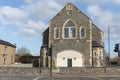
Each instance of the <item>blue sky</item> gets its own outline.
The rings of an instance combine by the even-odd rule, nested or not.
[[[118,54],[113,52],[115,42],[116,43],[120,43],[120,8],[120,0],[99,0],[101,1],[95,0],[0,0],[0,39],[2,39],[10,42],[17,45],[17,48],[19,48],[23,46],[28,48],[34,56],[35,55],[39,55],[42,39],[41,33],[47,28],[50,20],[64,7],[67,2],[71,2],[83,12],[92,19],[95,24],[104,32],[104,36],[105,48],[106,52],[108,52],[108,48],[107,33],[108,27],[113,27],[111,28],[110,28],[111,52],[111,57],[113,57],[117,55]],[[112,26],[117,26],[119,27],[115,28]]]

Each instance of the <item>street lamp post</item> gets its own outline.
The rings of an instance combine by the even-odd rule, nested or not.
[[[109,67],[111,65],[110,54],[110,28],[112,27],[108,27],[108,47],[109,59]]]
[[[112,28],[112,27],[108,27],[108,47],[109,59],[109,66],[111,66],[110,53],[110,28]],[[118,26],[113,26],[113,27],[117,27]]]

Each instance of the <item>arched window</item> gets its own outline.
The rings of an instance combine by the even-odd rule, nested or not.
[[[65,25],[64,30],[64,38],[75,38],[76,37],[76,33],[75,26],[72,21],[68,21]]]
[[[80,32],[80,36],[81,38],[85,38],[85,33],[86,35],[85,31],[85,28],[83,27],[81,27]]]
[[[59,28],[55,28],[54,31],[54,36],[56,39],[59,38]]]

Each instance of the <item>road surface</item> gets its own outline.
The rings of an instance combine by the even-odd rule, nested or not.
[[[120,77],[68,77],[60,78],[62,77],[52,78],[48,78],[34,77],[0,77],[0,80],[120,80]]]

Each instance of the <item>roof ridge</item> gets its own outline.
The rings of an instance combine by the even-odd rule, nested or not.
[[[16,48],[16,46],[9,42],[4,40],[0,39],[0,44],[2,44],[14,47]]]

